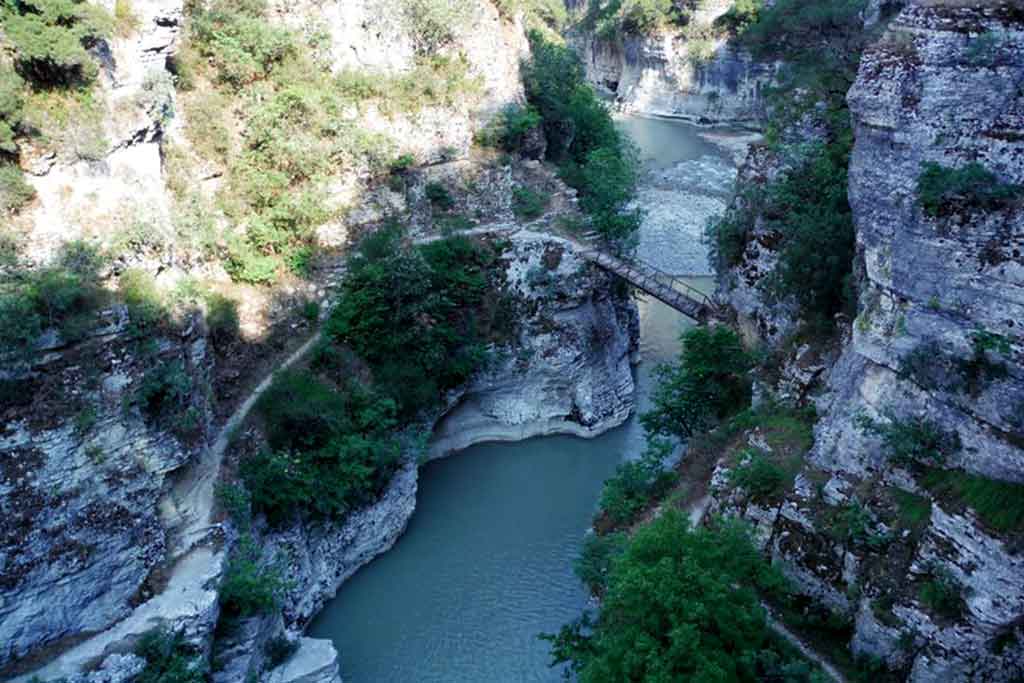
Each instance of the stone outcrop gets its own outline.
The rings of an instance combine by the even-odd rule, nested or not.
[[[771,81],[775,66],[761,63],[722,37],[713,35],[710,28],[714,19],[727,11],[733,0],[714,0],[702,4],[686,27],[662,29],[650,35],[626,34],[610,41],[588,33],[572,36],[571,40],[583,59],[588,79],[600,88],[614,95],[618,106],[625,112],[675,117],[707,123],[729,122],[754,124],[763,117],[764,89]]]
[[[1019,415],[1024,396],[1022,317],[1024,313],[1024,208],[1019,200],[981,209],[964,202],[932,216],[923,211],[917,192],[917,181],[927,161],[955,169],[977,161],[1004,183],[1024,185],[1024,14],[1017,3],[1003,1],[955,3],[921,0],[909,3],[862,59],[857,79],[848,96],[856,132],[848,189],[857,233],[859,314],[844,336],[838,359],[822,372],[814,446],[790,494],[771,510],[743,504],[729,494],[724,470],[716,474],[720,508],[738,510],[757,523],[762,541],[803,592],[851,621],[851,646],[856,655],[876,657],[914,681],[1012,681],[1024,674],[1024,593],[1019,534],[999,532],[955,497],[934,495],[906,468],[889,460],[877,436],[859,425],[860,419],[925,419],[956,433],[960,446],[941,466],[998,481],[1024,482],[1024,426]],[[753,336],[773,340],[777,332],[753,284],[771,268],[771,252],[753,244],[729,294]],[[955,587],[964,602],[958,615],[939,614],[922,599],[922,586],[938,577]],[[909,495],[929,512],[914,529],[899,521],[899,501]],[[971,362],[1001,368],[976,380],[963,379]],[[999,338],[998,349],[979,350],[978,339]],[[836,532],[856,516],[857,533]]]
[[[625,421],[632,410],[634,389],[630,360],[639,333],[635,305],[614,286],[613,277],[586,263],[567,241],[527,231],[512,234],[506,273],[508,290],[515,295],[522,321],[516,338],[508,351],[500,354],[494,365],[473,380],[436,428],[430,452],[433,458],[478,442],[517,440],[554,433],[594,436]]]

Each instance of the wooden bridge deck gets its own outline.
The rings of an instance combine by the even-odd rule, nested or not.
[[[623,278],[634,286],[701,324],[717,316],[717,310],[708,296],[681,280],[648,265],[621,259],[604,252],[593,249],[585,249],[580,253],[584,258],[598,266]]]

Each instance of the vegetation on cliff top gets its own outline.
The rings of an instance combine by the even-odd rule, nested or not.
[[[772,274],[759,285],[774,299],[795,301],[804,320],[819,331],[831,328],[834,314],[841,312],[851,313],[856,300],[853,284],[854,230],[847,192],[847,174],[853,137],[845,96],[855,76],[862,50],[872,34],[864,29],[861,15],[865,0],[831,0],[825,3],[808,0],[781,0],[768,7],[755,3],[744,3],[742,16],[735,16],[736,40],[761,58],[783,61],[777,85],[770,90],[767,140],[784,164],[784,172],[770,185],[752,190],[720,220],[709,225],[708,234],[716,267],[721,273],[739,265],[758,216],[777,236],[778,263]],[[804,141],[809,133],[820,142],[808,146]]]
[[[583,67],[576,53],[567,46],[549,41],[534,30],[530,35],[532,57],[523,67],[523,77],[528,101],[542,118],[542,126],[547,142],[547,157],[559,164],[561,178],[580,192],[580,207],[588,216],[590,227],[611,243],[627,243],[639,227],[642,215],[639,209],[627,208],[635,193],[639,165],[636,152],[629,139],[617,130],[605,105],[586,81]]]

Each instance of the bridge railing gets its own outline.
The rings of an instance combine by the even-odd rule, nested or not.
[[[712,314],[716,312],[717,308],[709,296],[705,293],[676,276],[671,275],[653,266],[636,260],[613,256],[594,248],[584,249],[583,255],[601,265],[614,271],[624,268],[628,275],[630,270],[638,276],[652,278],[659,284],[675,291],[704,307]]]

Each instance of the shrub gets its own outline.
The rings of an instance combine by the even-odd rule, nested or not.
[[[650,442],[644,454],[640,459],[619,464],[614,476],[605,481],[602,491],[599,506],[603,515],[615,526],[622,526],[631,523],[637,515],[653,501],[663,495],[677,479],[675,473],[664,469],[663,462],[671,451],[671,442],[655,439]]]
[[[264,646],[264,653],[267,659],[266,669],[273,669],[284,663],[294,655],[299,646],[298,640],[292,640],[283,635],[278,635],[268,640]]]
[[[110,34],[112,27],[111,17],[100,6],[81,0],[21,0],[15,3],[7,3],[2,10],[5,36],[15,50],[14,63],[21,75],[41,86],[68,86],[92,81],[99,70],[87,51]]]
[[[199,651],[186,642],[183,631],[171,632],[162,626],[142,634],[134,650],[137,655],[145,660],[145,667],[135,680],[136,683],[205,683],[206,674]]]
[[[740,264],[746,246],[751,217],[745,213],[737,212],[732,214],[726,214],[720,217],[709,219],[704,230],[705,238],[709,248],[709,261],[720,275],[726,274],[728,270]]]
[[[833,314],[852,306],[853,298],[850,289],[855,242],[852,216],[847,197],[847,170],[849,161],[850,139],[845,139],[840,143],[818,145],[798,168],[787,174],[783,180],[769,187],[766,194],[766,213],[772,224],[783,236],[777,266],[765,283],[766,290],[778,299],[793,298],[800,306],[803,314],[815,321],[827,324]]]
[[[534,107],[509,104],[502,112],[495,123],[483,132],[482,142],[501,148],[509,152],[519,152],[527,135],[533,130],[539,128],[542,122],[541,116]]]
[[[652,397],[653,407],[651,411],[641,416],[641,422],[649,432],[666,436],[689,437],[708,428],[715,422],[738,410],[749,401],[750,387],[746,374],[753,365],[752,357],[745,350],[736,332],[725,326],[691,328],[681,336],[682,352],[676,364],[659,366],[656,370],[658,382]]]
[[[778,501],[791,487],[795,477],[794,468],[787,468],[771,459],[765,452],[750,447],[740,454],[738,463],[729,473],[728,479],[731,486],[742,489],[750,501],[760,505],[764,505]]]
[[[425,195],[435,209],[442,211],[447,211],[454,207],[455,201],[447,187],[443,184],[438,182],[429,182],[425,188]]]
[[[595,620],[588,615],[563,627],[559,634],[541,636],[551,642],[553,664],[567,663],[581,683],[651,680],[719,680],[762,681],[766,662],[777,665],[783,657],[771,637],[755,587],[771,593],[780,589],[783,581],[754,546],[747,528],[736,522],[724,522],[714,529],[690,529],[686,519],[677,510],[669,510],[634,534],[621,557],[612,562],[605,592]],[[643,656],[637,656],[637,644],[643,644]]]
[[[926,162],[918,179],[917,190],[920,203],[926,215],[937,216],[956,212],[966,209],[995,210],[1021,196],[1024,191],[1020,186],[1000,182],[996,175],[977,162],[972,162],[957,170],[934,162]]]
[[[893,412],[886,414],[887,422],[877,422],[866,416],[862,416],[857,419],[857,425],[863,432],[875,434],[881,438],[883,450],[887,456],[894,464],[905,467],[919,464],[934,465],[943,463],[960,449],[961,445],[959,435],[954,431],[946,431],[929,419],[921,417],[898,418]]]
[[[121,275],[119,283],[119,291],[123,300],[127,307],[132,322],[139,330],[143,330],[156,324],[163,319],[165,312],[163,301],[153,276],[141,269],[131,269],[126,271]]]
[[[5,155],[16,158],[19,150],[15,139],[22,121],[24,102],[24,83],[14,70],[6,64],[0,64],[0,156]]]
[[[205,297],[206,313],[206,320],[209,331],[215,343],[227,343],[237,338],[240,330],[240,325],[237,302],[219,293],[211,293]]]
[[[422,54],[432,54],[450,43],[454,37],[467,23],[472,15],[472,5],[466,0],[407,0],[402,5],[403,15],[406,25],[413,35],[417,51]]]
[[[518,187],[513,190],[512,205],[513,212],[521,220],[532,220],[542,216],[551,197],[546,193],[539,192],[528,187]]]
[[[267,76],[273,67],[296,49],[296,41],[288,30],[273,25],[265,19],[266,4],[261,0],[213,0],[206,3],[197,3],[192,9],[191,28],[199,53],[210,61],[221,81],[237,89]]]
[[[602,593],[606,585],[612,562],[624,552],[628,539],[624,533],[618,532],[601,535],[595,534],[589,534],[585,537],[580,556],[574,561],[574,571],[579,578],[588,588],[593,595]]]
[[[935,614],[951,619],[957,619],[962,615],[966,607],[963,598],[963,587],[947,569],[935,566],[931,570],[931,577],[923,582],[919,587],[918,596],[923,605]]]
[[[357,253],[350,260],[337,305],[325,327],[332,340],[345,344],[371,366],[375,385],[398,402],[407,417],[437,402],[442,392],[463,383],[483,362],[487,355],[481,338],[489,331],[488,322],[475,308],[482,302],[492,257],[490,249],[458,235],[413,249],[401,246],[401,237],[396,227],[388,227],[364,240]]]
[[[135,12],[131,0],[115,0],[114,11],[114,22],[118,35],[125,37],[130,36],[136,32],[141,24],[139,19]]]
[[[286,587],[279,568],[265,566],[261,563],[259,550],[250,536],[245,535],[239,541],[237,546],[232,552],[219,587],[219,599],[222,606],[232,615],[244,617],[269,613],[278,607],[282,594]]]
[[[24,176],[20,168],[14,164],[0,162],[0,214],[16,212],[29,202],[35,197],[35,189],[25,181]]]
[[[193,386],[192,379],[186,371],[183,361],[178,360],[160,363],[144,374],[134,395],[134,402],[146,417],[153,420],[173,421],[189,407]]]
[[[38,312],[34,301],[24,290],[16,287],[6,287],[0,290],[0,347],[5,352],[12,349],[18,351],[24,350],[38,338],[43,329],[43,320]]]
[[[252,505],[251,495],[245,488],[237,484],[225,483],[218,483],[215,488],[215,495],[218,502],[239,529],[246,531],[251,527]]]
[[[752,26],[758,22],[759,16],[764,9],[764,0],[736,0],[727,12],[715,19],[715,26],[725,30],[734,35],[743,34]]]
[[[985,525],[998,532],[1006,533],[1024,531],[1024,485],[1015,482],[1001,481],[967,473],[961,470],[949,470],[933,469],[924,473],[920,480],[923,486],[936,496],[946,498],[973,509]]]
[[[286,371],[279,374],[256,406],[264,421],[270,449],[241,462],[241,473],[252,496],[254,506],[265,512],[272,521],[279,521],[301,509],[308,509],[325,516],[339,516],[368,501],[384,486],[397,464],[401,448],[392,432],[397,425],[395,402],[354,383],[341,392],[306,372]]]

